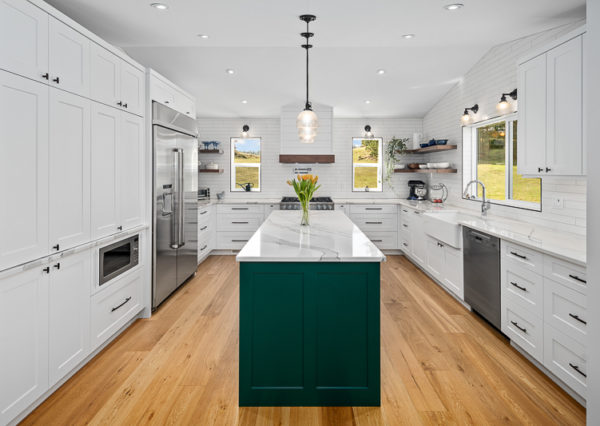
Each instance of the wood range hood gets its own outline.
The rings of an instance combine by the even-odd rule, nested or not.
[[[310,144],[301,143],[298,137],[298,131],[296,125],[296,120],[299,113],[304,107],[303,102],[298,102],[281,107],[281,130],[279,163],[288,164],[330,164],[335,163],[335,156],[333,152],[332,139],[333,107],[319,104],[312,104],[313,111],[318,115],[319,125],[314,143]]]

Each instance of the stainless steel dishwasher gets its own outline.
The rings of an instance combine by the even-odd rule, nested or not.
[[[478,313],[498,329],[501,329],[501,300],[500,257],[500,239],[463,226],[464,264],[464,291],[465,301]]]

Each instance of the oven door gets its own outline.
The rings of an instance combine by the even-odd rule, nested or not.
[[[104,247],[99,250],[99,284],[100,286],[115,278],[138,264],[138,254],[139,238],[137,235],[132,237],[116,242]]]

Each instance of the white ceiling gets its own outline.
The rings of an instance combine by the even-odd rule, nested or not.
[[[379,116],[422,117],[477,61],[491,46],[585,18],[585,0],[460,0],[466,7],[453,13],[442,7],[454,0],[340,0],[291,2],[284,0],[102,0],[46,0],[51,4],[108,41],[123,48],[138,61],[157,70],[197,97],[199,116],[245,117],[278,116],[282,105],[302,100],[304,95],[304,54],[300,32],[305,31],[305,24],[297,18],[302,13],[314,13],[318,19],[310,26],[315,35],[311,52],[311,101],[334,106],[336,116]],[[148,6],[152,1],[162,1],[170,6],[165,13]],[[401,34],[416,33],[416,39],[404,40]],[[380,67],[387,71],[382,77],[375,73]],[[196,36],[200,33],[210,35],[206,41]],[[225,74],[228,67],[236,70],[234,75]]]

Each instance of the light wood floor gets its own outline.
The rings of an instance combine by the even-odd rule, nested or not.
[[[91,424],[117,425],[152,424],[237,425],[368,425],[471,424],[478,425],[503,423],[548,425],[553,424],[577,425],[585,423],[585,410],[508,345],[507,341],[480,319],[465,309],[402,256],[390,256],[382,266],[381,340],[382,404],[381,408],[241,408],[237,407],[238,323],[238,269],[233,256],[210,258],[199,267],[197,276],[165,303],[151,319],[139,320],[24,420],[24,424],[52,425]]]

